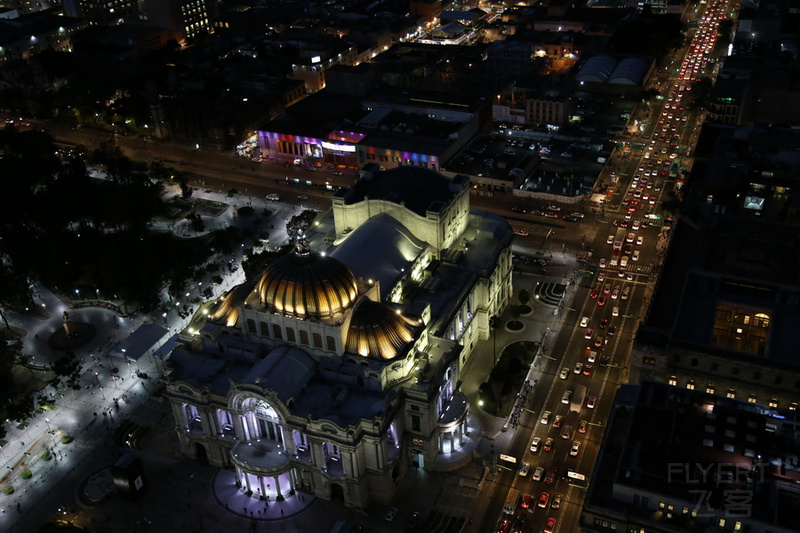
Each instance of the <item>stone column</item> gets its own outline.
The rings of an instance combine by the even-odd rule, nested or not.
[[[267,491],[265,487],[264,481],[264,477],[263,476],[259,476],[259,481],[262,499],[267,496]]]
[[[276,493],[277,491],[276,500],[279,501],[283,501],[284,499],[283,494],[282,496],[279,478],[279,476],[273,476],[273,479],[276,486]]]

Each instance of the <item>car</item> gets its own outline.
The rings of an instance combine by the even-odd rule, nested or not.
[[[558,218],[559,216],[558,214],[552,211],[549,211],[544,213],[544,217],[549,218]]]
[[[606,268],[606,260],[605,258],[601,258],[599,261],[599,267],[602,268]]]
[[[554,533],[554,532],[557,522],[556,518],[552,517],[549,517],[545,526],[543,533]]]
[[[577,218],[582,219],[585,217],[584,213],[580,212],[572,212],[570,216]]]
[[[539,437],[534,437],[531,443],[530,448],[531,453],[537,453],[541,444],[542,439]]]
[[[579,218],[571,216],[564,216],[563,219],[564,221],[571,222],[578,222],[579,220]]]
[[[597,277],[597,281],[599,282],[603,282],[604,281],[606,276],[605,272],[600,272]]]
[[[500,522],[495,530],[495,533],[508,533],[511,523],[510,519],[505,518]]]
[[[511,211],[514,212],[523,214],[527,214],[527,209],[520,207],[515,206],[511,208]]]
[[[527,230],[521,229],[517,229],[513,231],[515,235],[524,236],[529,236],[529,232]]]
[[[588,350],[588,354],[587,359],[589,363],[594,363],[596,359],[597,356],[597,352],[593,350]]]
[[[548,452],[552,451],[554,442],[554,438],[546,438],[545,442],[543,446],[543,450],[544,452]]]
[[[628,281],[632,281],[633,279],[633,273],[628,272],[626,276],[625,276]]]
[[[544,425],[545,425],[549,424],[551,416],[551,411],[544,411],[540,419],[540,423]]]
[[[412,529],[416,526],[419,521],[421,514],[419,511],[413,511],[408,521],[408,529]]]
[[[613,244],[614,240],[614,235],[608,235],[606,242],[606,244],[611,245]]]
[[[535,481],[541,481],[542,478],[544,473],[544,468],[540,466],[537,466],[532,476],[532,480]]]
[[[548,204],[547,209],[551,211],[557,211],[555,212],[561,211],[561,208],[559,206],[555,205],[549,205]]]
[[[615,286],[612,292],[611,297],[613,299],[618,299],[618,298],[620,294],[620,288],[619,286]],[[638,255],[638,251],[634,253]]]
[[[279,195],[275,193],[269,193],[271,194],[267,194],[266,199],[272,201],[279,201],[280,199]]]
[[[578,441],[574,441],[570,450],[570,456],[577,456],[579,453],[581,447],[581,443]]]
[[[580,327],[587,327],[589,322],[589,317],[587,316],[583,316],[580,322]]]
[[[598,289],[592,289],[590,296],[593,299],[597,299],[599,295],[599,293]]]
[[[601,306],[605,305],[606,301],[606,297],[604,296],[600,296],[597,303],[600,307]]]
[[[627,233],[626,242],[630,243],[634,242],[635,238],[635,233],[631,232]]]
[[[550,274],[548,270],[543,268],[541,268],[538,270],[538,274],[541,275],[545,275],[545,276]]]
[[[565,380],[568,378],[569,372],[569,368],[567,367],[563,367],[560,372],[559,374],[559,378],[563,380]]]
[[[600,367],[606,367],[610,362],[610,357],[606,355],[605,355],[601,357],[599,363]]]
[[[569,404],[572,397],[573,392],[570,390],[566,390],[563,395],[561,400],[563,404]]]
[[[612,316],[615,317],[619,316],[619,307],[615,306],[612,309]]]
[[[301,200],[307,200],[308,198],[308,196],[303,194],[299,195],[296,197]]]
[[[586,420],[581,420],[579,424],[578,429],[577,431],[582,434],[585,434],[587,430],[588,425],[588,421]]]
[[[594,329],[590,328],[588,328],[585,333],[584,336],[586,339],[591,339],[594,333]]]
[[[640,227],[640,223],[638,220],[634,220],[632,224],[632,229],[634,230],[638,230]]]
[[[522,464],[519,470],[519,476],[523,477],[527,476],[530,470],[530,464],[528,463],[522,463]]]
[[[525,494],[521,502],[521,508],[526,509],[530,508],[531,503],[533,498],[533,496],[529,494]]]
[[[617,328],[617,327],[618,326],[614,325],[610,327],[607,333],[609,337],[611,337],[615,335]]]
[[[605,283],[603,287],[603,294],[609,294],[611,291],[611,284],[609,283]]]
[[[604,329],[608,324],[608,319],[605,319],[605,318],[600,321],[599,326],[600,329]]]
[[[574,367],[573,369],[573,373],[577,375],[581,373],[583,367],[583,363],[581,362],[576,362]]]
[[[551,500],[550,508],[553,510],[557,510],[560,509],[561,504],[563,496],[562,493],[557,493]]]
[[[622,290],[622,294],[621,298],[624,300],[627,300],[629,296],[630,298],[631,293],[631,289],[630,286],[623,288]]]
[[[566,425],[563,429],[561,433],[561,437],[566,440],[571,438],[572,432],[572,426]]]
[[[597,335],[594,341],[594,346],[598,348],[603,347],[606,343],[604,337],[601,335]]]
[[[561,427],[564,417],[561,415],[556,415],[554,420],[552,426],[554,429],[558,429]]]
[[[596,406],[597,397],[593,395],[590,395],[587,401],[586,407],[592,409]]]
[[[543,481],[546,484],[552,484],[555,480],[555,479],[557,472],[557,468],[554,466],[552,466],[548,468],[547,472]]]
[[[640,252],[639,250],[635,250],[632,255],[632,260],[634,261],[638,261],[640,256]]]
[[[549,496],[550,496],[548,492],[542,492],[540,495],[537,505],[540,508],[546,508],[548,504],[549,500]]]
[[[389,509],[385,515],[385,521],[389,522],[393,521],[398,511],[398,508],[394,507],[393,507]]]
[[[584,367],[582,373],[584,376],[590,376],[593,368],[592,365],[586,364],[588,365],[584,365]]]

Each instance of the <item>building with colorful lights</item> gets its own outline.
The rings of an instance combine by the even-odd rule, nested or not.
[[[386,88],[365,97],[343,95],[326,90],[311,96],[287,108],[286,113],[272,121],[257,132],[259,148],[263,156],[286,162],[311,166],[323,166],[358,168],[365,164],[374,162],[385,168],[408,165],[438,170],[443,162],[448,160],[461,150],[476,135],[491,124],[491,103],[479,97],[431,91],[421,91]]]
[[[489,338],[489,316],[501,313],[511,293],[511,229],[506,220],[490,212],[469,209],[469,179],[461,175],[449,178],[423,167],[402,166],[384,171],[375,163],[363,166],[359,180],[350,188],[336,192],[331,210],[320,215],[295,245],[295,250],[273,262],[259,277],[248,281],[201,309],[166,362],[165,380],[182,452],[219,467],[235,469],[238,488],[252,497],[289,498],[301,491],[356,507],[389,501],[408,468],[415,466],[431,470],[452,470],[471,460],[481,429],[459,387],[461,370],[480,339]]]

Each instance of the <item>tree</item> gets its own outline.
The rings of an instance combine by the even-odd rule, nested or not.
[[[530,292],[525,289],[521,289],[518,294],[518,299],[521,305],[527,305],[527,304],[530,300]]]

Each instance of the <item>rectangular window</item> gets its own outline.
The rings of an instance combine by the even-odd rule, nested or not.
[[[412,415],[412,430],[415,431],[420,431],[421,427],[421,421],[420,416],[414,415]]]

